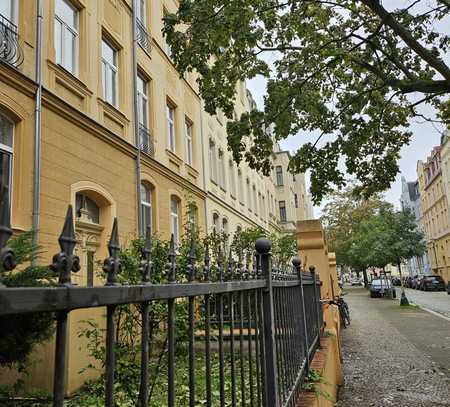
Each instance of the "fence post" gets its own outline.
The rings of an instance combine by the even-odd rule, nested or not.
[[[299,257],[295,256],[292,261],[292,263],[296,270],[300,287],[301,287],[301,309],[302,319],[304,334],[305,360],[306,364],[306,372],[308,372],[310,363],[309,362],[309,345],[307,327],[306,317],[305,304],[303,284],[303,273],[301,269],[301,261]]]
[[[317,281],[316,277],[315,266],[310,266],[309,269],[310,272],[313,280],[314,294],[314,302],[316,306],[316,316],[315,320],[316,324],[318,338],[317,339],[319,348],[320,346],[320,313],[321,311],[319,307],[320,307],[320,291],[318,294],[317,289]]]
[[[271,242],[265,238],[259,238],[255,244],[256,251],[260,257],[260,263],[262,272],[266,279],[266,287],[263,291],[263,318],[264,342],[265,366],[264,385],[266,393],[265,407],[279,407],[277,368],[275,346],[274,311],[273,301],[272,278],[270,263],[270,256]]]

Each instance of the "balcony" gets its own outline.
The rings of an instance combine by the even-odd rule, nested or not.
[[[138,44],[148,53],[150,53],[151,49],[150,41],[149,38],[149,34],[144,24],[138,19],[137,18],[136,32],[136,36]]]
[[[24,57],[23,55],[23,51],[19,44],[19,39],[18,30],[17,26],[5,17],[0,14],[0,60],[9,64],[16,67],[20,66],[23,62]]]
[[[154,155],[154,145],[152,137],[148,128],[140,123],[139,127],[140,149],[145,153],[151,156],[152,158]]]

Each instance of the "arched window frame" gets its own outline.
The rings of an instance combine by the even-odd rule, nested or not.
[[[6,183],[6,188],[8,192],[8,198],[11,205],[12,194],[13,174],[14,152],[14,133],[15,125],[13,121],[3,113],[0,113],[0,117],[2,121],[5,121],[5,124],[9,125],[8,130],[12,133],[5,137],[2,133],[0,136],[0,169],[1,173],[0,182],[0,193],[2,193]],[[7,126],[5,125],[0,128],[1,132]],[[4,173],[5,167],[6,165],[7,172],[6,177]],[[2,161],[5,157],[5,162]],[[6,143],[5,145],[4,140]]]

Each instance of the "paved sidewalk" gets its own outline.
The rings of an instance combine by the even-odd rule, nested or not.
[[[370,299],[367,290],[360,288],[347,290],[349,294],[345,298],[349,304],[352,321],[351,326],[343,331],[342,339],[343,347],[345,384],[340,394],[339,407],[386,407],[390,406],[401,407],[431,407],[450,406],[450,322],[413,307],[403,308],[398,305],[398,300]]]
[[[406,294],[408,299],[413,303],[439,313],[449,318],[450,318],[450,295],[448,295],[446,291],[435,292],[423,291],[411,289],[406,289]],[[399,288],[397,291],[399,292]]]

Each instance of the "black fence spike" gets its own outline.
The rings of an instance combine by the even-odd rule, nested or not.
[[[59,284],[68,286],[72,285],[71,276],[71,272],[78,272],[80,269],[80,260],[78,256],[72,255],[77,242],[76,239],[75,234],[72,205],[68,205],[63,227],[61,234],[58,240],[60,246],[61,252],[53,256],[53,261],[50,267],[51,270],[59,274]]]
[[[120,285],[118,280],[118,276],[121,271],[121,262],[119,258],[120,248],[119,238],[118,233],[118,223],[117,218],[114,218],[112,230],[108,246],[109,256],[104,262],[103,269],[107,276],[107,281],[105,285],[110,286]]]
[[[234,263],[232,255],[232,250],[230,247],[229,251],[228,258],[227,266],[228,264],[227,275],[227,279],[232,280],[234,279],[233,270]]]
[[[221,248],[219,244],[218,253],[217,263],[219,275],[219,281],[223,281],[224,277],[223,268],[223,253]]]

